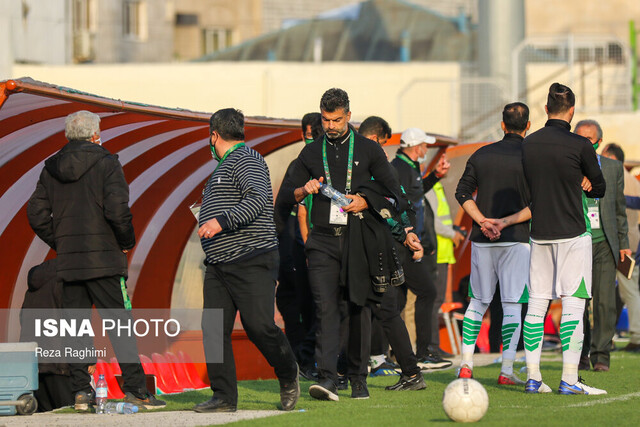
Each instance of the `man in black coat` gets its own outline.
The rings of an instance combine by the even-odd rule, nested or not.
[[[131,321],[130,302],[126,293],[127,261],[126,253],[135,245],[135,239],[129,207],[129,189],[118,157],[101,146],[99,120],[97,115],[87,111],[79,111],[66,117],[65,135],[69,142],[57,153],[46,161],[35,190],[28,203],[27,212],[30,225],[39,237],[57,252],[57,277],[63,281],[63,305],[65,309],[89,309],[94,305],[99,309],[104,320],[106,308],[115,321]],[[165,406],[164,402],[158,400],[147,391],[144,371],[140,365],[135,337],[118,337],[112,329],[111,341],[123,372],[125,400],[150,410]],[[88,411],[93,398],[88,369],[90,362],[86,359],[70,364],[72,389],[75,394],[75,408],[79,411]],[[85,340],[78,340],[78,344],[85,344]]]

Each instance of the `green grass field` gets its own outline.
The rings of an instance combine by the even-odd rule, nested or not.
[[[586,383],[609,391],[605,396],[564,396],[556,393],[561,375],[560,353],[544,353],[542,365],[543,380],[555,391],[551,394],[525,395],[523,386],[497,386],[500,364],[474,368],[474,377],[483,384],[489,395],[490,402],[488,412],[480,422],[486,425],[515,426],[561,425],[566,426],[640,426],[640,353],[612,352],[611,370],[606,373],[580,372]],[[455,369],[426,374],[427,389],[422,391],[394,392],[384,390],[385,386],[396,382],[397,377],[378,377],[369,379],[370,400],[355,400],[350,398],[350,390],[340,391],[340,402],[323,402],[312,399],[308,394],[309,382],[301,382],[302,394],[295,411],[277,416],[236,423],[241,425],[262,426],[326,426],[330,425],[367,426],[420,425],[450,423],[441,406],[442,396],[445,386],[455,378]],[[279,401],[277,381],[272,380],[258,381],[244,381],[239,383],[239,410],[275,410]],[[161,397],[169,403],[165,410],[188,410],[195,404],[210,398],[210,390],[203,390]],[[519,369],[525,363],[516,361],[515,369]]]

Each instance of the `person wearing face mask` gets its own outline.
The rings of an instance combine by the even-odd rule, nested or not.
[[[631,255],[627,233],[628,227],[625,208],[623,164],[619,161],[598,155],[598,159],[606,185],[607,190],[603,198],[586,198],[592,237],[592,288],[593,310],[593,328],[589,330],[589,303],[587,299],[584,317],[585,335],[579,368],[589,370],[589,357],[594,371],[609,371],[611,342],[615,333],[616,315],[616,267],[626,255]],[[575,133],[588,139],[596,151],[602,141],[602,129],[596,120],[582,120],[575,126]]]
[[[273,199],[269,171],[263,156],[244,145],[244,115],[239,110],[228,108],[215,112],[210,119],[210,148],[218,163],[204,189],[202,206],[200,211],[198,233],[205,256],[206,267],[203,290],[203,313],[202,320],[203,342],[213,396],[210,400],[197,404],[193,409],[197,412],[235,412],[237,408],[238,390],[231,335],[238,311],[247,335],[274,369],[280,383],[280,399],[283,410],[292,410],[296,405],[300,392],[298,377],[299,372],[295,356],[284,334],[274,322],[274,295],[279,263],[278,244],[273,216]],[[218,363],[217,333],[213,325],[217,320],[216,309],[223,309],[223,336],[222,361]]]
[[[435,338],[432,332],[434,328],[432,324],[435,315],[436,321],[439,305],[434,304],[434,283],[436,276],[436,264],[431,262],[436,249],[435,233],[430,218],[431,208],[423,196],[448,172],[450,165],[445,156],[441,156],[434,170],[423,179],[419,165],[427,160],[427,146],[436,142],[435,138],[416,128],[408,128],[401,135],[400,147],[391,163],[397,172],[401,184],[416,213],[416,228],[415,233],[420,237],[424,249],[426,269],[430,274],[425,275],[422,284],[413,283],[417,288],[411,290],[416,293],[415,309],[416,355],[418,359],[418,365],[424,370],[445,368],[452,365],[451,361],[443,359],[439,353],[432,350],[432,342]],[[406,284],[411,287],[411,282]]]

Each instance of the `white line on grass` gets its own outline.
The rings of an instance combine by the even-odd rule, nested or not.
[[[584,407],[593,406],[599,404],[606,404],[619,401],[625,401],[636,397],[640,397],[640,392],[633,393],[627,394],[614,397],[606,398],[592,401],[569,405],[565,407]]]

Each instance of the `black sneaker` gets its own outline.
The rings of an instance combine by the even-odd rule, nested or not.
[[[89,392],[79,391],[75,395],[74,409],[78,412],[90,412],[96,404],[95,395],[94,391]]]
[[[155,409],[163,408],[166,406],[166,402],[159,400],[152,394],[148,392],[144,395],[141,395],[137,393],[129,392],[125,392],[124,402],[132,403],[142,409],[152,410]]]
[[[452,361],[441,358],[438,354],[433,353],[429,353],[424,357],[420,358],[416,364],[423,370],[442,369],[450,367],[452,365]]]
[[[338,389],[335,383],[330,379],[327,378],[322,380],[318,383],[314,384],[309,387],[309,394],[314,398],[320,400],[339,401]]]
[[[308,368],[302,368],[300,369],[299,376],[304,380],[316,382],[318,381],[318,373],[316,368],[315,367],[312,367]]]
[[[205,402],[202,402],[194,406],[193,411],[200,413],[207,413],[230,412],[236,412],[237,408],[235,404],[230,403],[216,397],[212,397],[211,399]]]
[[[346,375],[338,375],[337,388],[339,390],[347,390],[348,388],[348,381]]]
[[[395,365],[387,362],[385,362],[372,369],[369,374],[371,377],[382,376],[390,376],[399,375],[397,368]]]
[[[421,390],[427,387],[421,372],[411,377],[403,375],[401,377],[397,383],[393,385],[385,387],[385,390],[396,391],[417,390]]]
[[[351,398],[356,399],[366,399],[370,398],[366,382],[366,380],[362,379],[353,379],[351,382],[351,389],[352,391]]]

